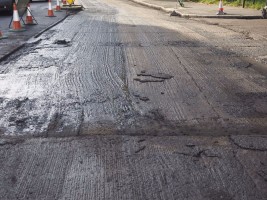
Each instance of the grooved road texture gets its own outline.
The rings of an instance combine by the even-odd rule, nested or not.
[[[267,164],[266,160],[267,152],[251,148],[238,148],[235,144],[243,145],[239,138],[233,138],[219,137],[211,139],[207,137],[171,136],[163,138],[159,137],[123,136],[91,136],[84,138],[80,137],[60,139],[53,138],[47,139],[32,139],[25,141],[0,140],[0,159],[1,169],[0,196],[2,200],[25,199],[70,199],[91,200],[106,199],[149,199],[190,200],[264,200],[267,196],[266,168]],[[267,142],[267,138],[259,137],[256,139]]]
[[[266,55],[266,39],[254,40],[243,34],[210,24],[204,24],[194,21],[170,17],[157,11],[147,9],[128,1],[116,0],[82,0],[85,10],[69,17],[61,23],[35,39],[29,40],[22,49],[0,63],[0,200],[23,199],[93,199],[162,199],[185,200],[267,200],[267,135],[267,77],[254,70],[253,64],[243,57],[258,58],[262,55]]]

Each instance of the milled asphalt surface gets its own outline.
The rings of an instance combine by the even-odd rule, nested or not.
[[[204,200],[208,199],[263,200],[267,198],[267,151],[266,146],[267,110],[266,101],[267,87],[266,76],[255,70],[254,65],[249,59],[257,59],[266,54],[266,40],[253,38],[246,34],[210,23],[171,17],[158,11],[145,8],[129,1],[117,0],[80,0],[86,10],[69,17],[61,23],[36,38],[32,38],[21,50],[0,63],[0,135],[0,199],[181,199]]]
[[[0,186],[0,195],[2,200],[25,199],[79,199],[83,200],[108,199],[138,199],[199,200],[216,199],[231,200],[265,200],[267,195],[266,186],[266,151],[249,150],[237,147],[232,141],[225,137],[212,138],[208,137],[151,137],[107,136],[64,138],[58,139],[57,138],[20,140],[13,143],[8,141],[4,146],[0,146],[1,179]],[[267,140],[262,136],[259,140]],[[234,138],[234,142],[238,142],[238,138]]]

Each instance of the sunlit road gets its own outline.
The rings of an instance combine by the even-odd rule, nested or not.
[[[209,199],[265,199],[267,195],[266,175],[267,86],[266,76],[257,72],[247,58],[251,54],[256,56],[259,48],[265,46],[267,42],[249,40],[242,34],[210,24],[204,24],[191,20],[170,17],[160,12],[142,7],[128,1],[116,0],[82,0],[85,10],[75,15],[70,16],[62,23],[46,32],[36,39],[32,39],[25,47],[0,64],[0,133],[3,137],[0,163],[3,167],[0,173],[0,177],[5,177],[0,186],[1,199],[22,199],[26,197],[30,199],[190,199],[194,200]],[[24,139],[32,136],[49,137],[46,139]],[[256,139],[249,138],[256,135]]]

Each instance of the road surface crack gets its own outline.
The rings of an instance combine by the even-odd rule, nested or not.
[[[219,158],[222,157],[216,154],[210,154],[206,152],[210,150],[208,149],[203,149],[201,150],[200,150],[196,152],[192,153],[186,152],[175,152],[173,153],[186,156],[198,158],[207,157],[215,158]]]
[[[80,136],[82,133],[82,128],[84,120],[84,115],[85,117],[84,110],[82,107],[80,119],[79,120],[80,122],[77,133],[77,136]]]
[[[256,147],[251,144],[250,146],[245,146],[241,144],[234,140],[232,136],[229,136],[229,141],[236,146],[241,149],[253,151],[257,151],[266,152],[267,150],[267,149],[259,147]]]
[[[143,146],[141,147],[137,150],[135,152],[136,154],[144,150],[145,150],[146,146]]]

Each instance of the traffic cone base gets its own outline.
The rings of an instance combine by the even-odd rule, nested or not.
[[[23,28],[20,29],[16,29],[18,30],[12,29],[8,30],[11,32],[22,32],[27,30]]]
[[[45,17],[56,17],[53,13],[53,11],[52,10],[48,10],[48,15]]]
[[[12,29],[11,29],[8,31],[15,32],[21,32],[27,30],[23,28],[22,27],[20,23],[20,21],[13,21]]]
[[[26,31],[26,29],[22,28],[18,30],[10,29],[8,30],[11,32],[21,32]]]
[[[1,31],[0,32],[0,40],[3,39],[7,38],[7,37],[3,35]]]
[[[60,6],[56,6],[55,11],[56,12],[62,12],[61,7]]]
[[[37,24],[33,22],[33,20],[32,16],[26,16],[26,24],[29,25],[35,25]]]
[[[220,11],[216,14],[219,15],[225,15],[226,13],[222,11]]]

